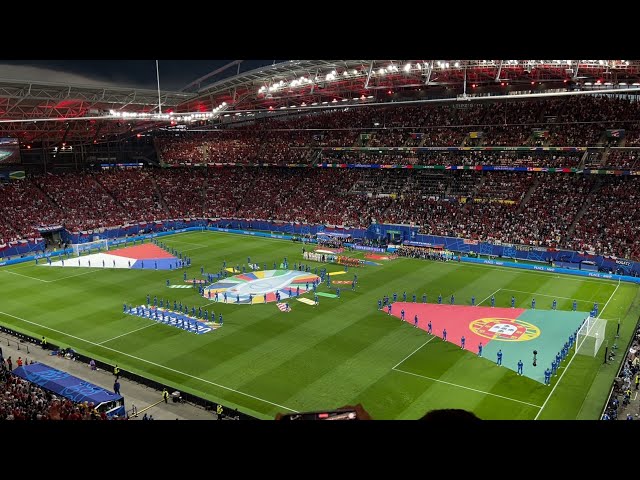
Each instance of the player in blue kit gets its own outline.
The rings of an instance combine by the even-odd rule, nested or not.
[[[218,323],[221,325],[223,325],[223,316],[221,312],[219,315]]]
[[[154,306],[156,306],[157,308],[158,303],[157,296],[154,296]]]
[[[187,273],[185,270],[183,273],[183,281],[185,281],[186,283],[187,277]]]
[[[340,288],[336,288],[336,294],[339,299],[340,297]]]
[[[425,304],[427,303],[427,296],[425,292],[422,296],[422,303]]]
[[[123,312],[126,313],[127,311],[127,305],[128,304],[124,303],[123,308]]]
[[[392,304],[389,304],[387,305],[388,315],[391,315],[392,308]]]
[[[401,320],[404,321],[405,319],[405,312],[403,308],[401,311]]]
[[[461,349],[465,349],[465,345],[466,341],[464,334],[461,338]]]
[[[314,293],[314,306],[318,306],[319,304],[318,295]]]
[[[443,329],[443,333],[442,335],[443,341],[446,341],[447,337],[447,333],[446,329],[447,328]]]
[[[577,301],[575,300],[573,301],[572,310],[575,311],[577,310]]]
[[[455,299],[453,294],[452,293],[450,300],[450,304],[453,305],[455,304]]]
[[[491,307],[495,307],[495,296],[492,295],[491,298]]]
[[[149,306],[150,302],[150,296],[148,293],[147,298],[147,306]]]
[[[535,309],[536,303],[536,302],[535,298],[532,299],[531,308],[534,309]]]
[[[552,310],[556,310],[557,308],[557,301],[555,298],[552,303]]]
[[[236,297],[236,303],[240,303],[239,294],[237,294]]]
[[[515,308],[515,298],[513,295],[511,298],[511,308]]]
[[[502,357],[503,355],[501,349],[499,349],[497,353],[497,364],[498,366],[502,366]]]
[[[545,385],[550,385],[551,372],[548,367],[544,372],[544,381]]]
[[[442,296],[443,295],[439,294],[438,299],[438,304],[442,304]]]
[[[418,317],[417,313],[414,317],[414,328],[417,328],[418,326]]]
[[[556,375],[557,371],[558,363],[555,359],[553,361],[552,359],[551,370],[552,374],[555,375]]]
[[[252,306],[253,300],[253,295],[251,292],[249,295],[249,302]]]
[[[481,357],[482,357],[482,353],[483,347],[481,342],[480,341],[478,348],[478,356]]]
[[[519,375],[523,375],[523,364],[522,360],[519,360],[517,366],[517,372]]]
[[[430,320],[428,323],[428,327],[427,332],[430,334],[432,334],[432,324]]]
[[[476,302],[475,296],[472,296],[471,299],[471,306],[475,306],[475,300]]]
[[[393,302],[396,302],[397,300],[397,293],[394,292],[393,295]]]
[[[593,317],[597,317],[598,315],[598,304],[596,301],[593,306],[593,309],[594,313]]]
[[[381,310],[382,308],[382,300],[378,299],[378,310]]]
[[[407,300],[407,295],[405,290],[403,293],[403,302],[406,302]]]
[[[413,303],[416,303],[416,294],[414,294],[413,293],[412,298]]]

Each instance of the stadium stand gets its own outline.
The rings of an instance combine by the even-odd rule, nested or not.
[[[569,173],[478,171],[474,168],[485,166],[531,169],[637,168],[637,151],[628,148],[640,144],[639,105],[625,98],[592,96],[557,99],[514,101],[489,103],[348,108],[253,121],[234,129],[221,127],[208,131],[158,134],[159,159],[170,167],[198,163],[233,164],[244,168],[152,168],[39,175],[0,186],[0,245],[39,236],[38,226],[58,224],[72,231],[106,228],[134,223],[187,218],[228,218],[367,227],[372,221],[418,225],[421,232],[482,240],[581,250],[635,259],[640,258],[638,212],[627,207],[638,203],[638,177],[631,176],[582,175]],[[424,169],[255,168],[261,162],[281,166],[294,163],[312,167],[327,163],[352,164],[387,164],[436,167]],[[497,150],[377,150],[378,147],[501,147]],[[613,128],[627,129],[627,137],[611,138],[605,130]],[[462,172],[445,170],[452,165],[471,168]],[[569,148],[532,151],[535,146]],[[595,145],[601,149],[586,151],[585,147]],[[371,147],[366,152],[353,147]]]
[[[48,175],[0,187],[0,194],[9,199],[0,226],[4,241],[38,235],[33,226],[58,222],[72,231],[122,225],[132,222],[185,218],[237,218],[340,225],[366,228],[371,221],[419,225],[425,233],[522,244],[587,250],[628,258],[638,258],[640,253],[638,212],[627,207],[638,202],[639,178],[604,178],[567,174],[504,172],[456,172],[396,169],[354,169],[224,168],[220,169],[155,169],[104,173]]]
[[[0,420],[108,420],[105,412],[99,413],[94,410],[94,405],[90,403],[74,403],[69,400],[59,398],[51,393],[11,373],[3,357],[0,366]]]

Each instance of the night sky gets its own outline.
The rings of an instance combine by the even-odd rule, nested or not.
[[[79,82],[85,79],[110,84],[157,89],[155,60],[132,60],[22,60],[0,61],[0,78],[19,78],[25,80],[38,80],[59,81],[63,83]],[[179,90],[194,80],[234,60],[159,60],[160,84],[162,90]],[[267,65],[273,64],[274,60],[244,60],[241,65],[241,72]],[[234,75],[237,71],[237,66],[232,66],[225,73]],[[275,60],[278,63],[284,60]]]

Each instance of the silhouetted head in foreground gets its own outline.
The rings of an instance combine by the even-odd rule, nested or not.
[[[481,419],[471,412],[461,409],[438,409],[427,412],[420,420],[443,421],[480,421]]]

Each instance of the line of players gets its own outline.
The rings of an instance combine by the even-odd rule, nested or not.
[[[143,306],[128,306],[123,313],[134,315],[145,318],[154,319],[159,322],[170,324],[174,321],[173,325],[184,330],[198,333],[200,330],[201,334],[203,327],[206,331],[210,331],[211,327],[199,323],[197,319],[181,313],[171,311],[167,311],[158,307]],[[219,326],[223,326],[221,322]]]
[[[394,292],[393,295],[393,303],[388,296],[384,296],[382,300],[378,299],[378,310],[382,310],[385,305],[388,309],[388,313],[391,314],[391,304],[398,301],[398,294]],[[591,317],[596,317],[598,314],[598,303],[594,302],[591,312]],[[495,297],[493,294],[490,298],[490,302],[491,307],[495,307]],[[516,303],[516,299],[513,295],[511,298],[511,308],[515,308]],[[552,310],[557,310],[557,300],[553,298],[552,306]],[[443,298],[440,293],[437,298],[437,304],[443,304]],[[422,299],[422,303],[427,304],[427,294],[423,292]],[[476,296],[471,296],[471,306],[476,306]],[[531,309],[536,309],[536,299],[532,297]],[[577,311],[577,301],[573,299],[572,311]],[[452,294],[450,298],[450,305],[455,305],[455,296]],[[415,293],[412,296],[412,302],[417,304],[417,297]],[[403,293],[403,302],[407,302],[407,294],[405,290]]]
[[[560,352],[558,352],[552,362],[551,367],[546,369],[544,373],[544,382],[548,387],[551,382],[551,376],[557,376],[557,371],[560,366],[561,362],[565,360],[568,355],[571,348],[575,343],[577,335],[577,329],[576,332],[572,333],[569,337],[568,341],[564,344]]]
[[[155,311],[155,318],[157,319],[161,316],[163,320],[165,311],[187,315],[189,315],[189,308],[186,304],[183,306],[182,302],[173,301],[173,308],[172,308],[169,300],[158,299],[156,295],[153,298],[153,309],[151,306],[151,299],[148,293],[146,300],[147,300],[146,305],[147,308]],[[197,308],[193,306],[191,308],[191,317],[195,319],[201,319],[208,323],[210,317],[212,322],[215,322],[215,313],[212,309],[210,316],[208,310],[203,310],[201,306]],[[142,307],[134,307],[125,303],[123,305],[123,313],[129,313],[134,309],[138,309]],[[223,325],[223,316],[220,312],[218,319],[218,324]],[[158,309],[162,309],[158,314]]]

